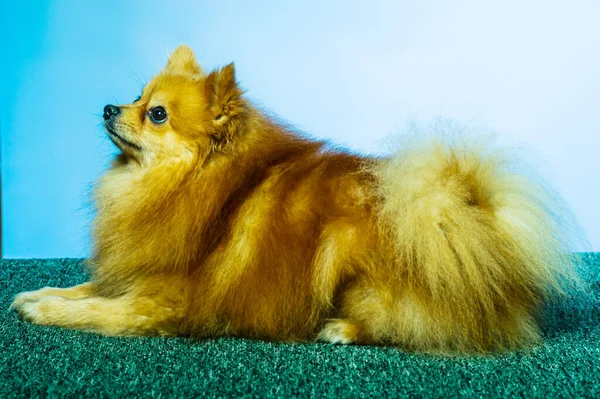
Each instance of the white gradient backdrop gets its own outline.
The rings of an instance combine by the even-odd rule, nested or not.
[[[590,241],[592,250],[600,251],[600,121],[600,2],[594,0],[464,1],[232,1],[214,2],[137,0],[16,2],[1,0],[0,29],[5,42],[0,67],[2,82],[0,117],[2,160],[3,251],[6,258],[82,257],[89,255],[87,194],[92,183],[106,165],[114,150],[99,127],[104,104],[131,102],[140,92],[138,81],[146,81],[163,66],[170,51],[183,42],[193,47],[206,69],[235,61],[239,79],[250,96],[288,121],[315,136],[325,138],[362,152],[379,152],[381,140],[403,127],[412,118],[427,120],[439,116],[486,127],[498,133],[503,143],[529,147],[544,160],[542,168],[573,208]]]

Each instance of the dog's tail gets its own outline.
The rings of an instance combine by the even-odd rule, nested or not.
[[[422,139],[412,135],[393,156],[377,163],[373,171],[377,178],[377,189],[382,199],[380,213],[381,225],[388,229],[387,236],[392,238],[393,253],[406,285],[403,289],[413,309],[414,321],[405,321],[397,339],[421,349],[431,349],[485,352],[529,346],[539,340],[540,332],[536,318],[540,305],[553,294],[564,292],[565,284],[576,281],[575,258],[570,252],[572,242],[569,237],[577,236],[577,227],[560,197],[538,178],[534,177],[531,168],[517,163],[512,153],[490,149],[490,144],[474,143],[458,136],[441,136]]]

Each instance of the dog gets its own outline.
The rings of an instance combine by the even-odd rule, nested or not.
[[[106,173],[101,177],[94,190],[93,254],[86,262],[92,276],[89,282],[70,288],[46,288],[16,295],[12,306],[25,321],[116,336],[166,335],[201,338],[228,335],[280,341],[322,341],[341,344],[393,345],[407,351],[442,354],[492,353],[530,348],[540,343],[540,307],[575,278],[575,267],[560,220],[562,202],[545,185],[512,167],[512,158],[502,151],[492,151],[466,138],[452,142],[440,137],[414,138],[386,157],[360,156],[306,137],[252,104],[237,81],[233,64],[206,73],[189,47],[181,46],[172,53],[165,69],[153,78],[133,104],[105,106],[103,117],[107,135],[120,151]]]

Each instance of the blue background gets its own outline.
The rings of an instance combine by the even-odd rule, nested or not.
[[[600,126],[600,4],[596,1],[505,1],[501,2],[461,1],[309,1],[295,2],[249,1],[200,2],[191,1],[1,1],[0,20],[2,41],[0,123],[2,158],[3,252],[9,258],[83,257],[89,253],[89,190],[114,151],[100,127],[102,108],[106,103],[129,103],[140,93],[140,86],[164,65],[169,53],[182,42],[192,46],[207,70],[235,60],[239,79],[251,97],[304,130],[363,152],[380,152],[382,139],[401,129],[412,118],[427,120],[437,115],[484,126],[498,132],[503,143],[528,146],[544,160],[543,169],[573,207],[595,250],[600,250],[599,174]]]

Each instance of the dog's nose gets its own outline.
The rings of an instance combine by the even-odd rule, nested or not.
[[[104,107],[103,119],[107,120],[111,118],[111,117],[116,116],[120,114],[120,110],[119,107],[112,105],[109,104]]]

